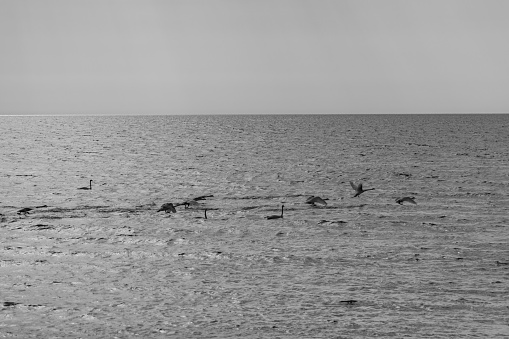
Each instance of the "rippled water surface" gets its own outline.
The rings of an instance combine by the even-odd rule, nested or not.
[[[396,115],[338,116],[141,116],[89,117],[0,117],[0,338],[370,338],[374,337],[455,338],[504,338],[509,332],[509,115]],[[178,203],[201,195],[214,195],[187,209],[178,205],[175,215],[157,211],[164,202]],[[329,199],[327,207],[314,207],[304,202],[310,194]],[[363,182],[365,188],[376,188],[355,198],[349,181]],[[395,198],[415,195],[417,205],[397,205]],[[284,219],[267,220],[264,216],[279,214],[284,203]],[[93,179],[93,190],[77,190]],[[16,212],[23,207],[33,208],[26,216]]]

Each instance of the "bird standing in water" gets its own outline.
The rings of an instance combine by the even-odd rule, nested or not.
[[[363,189],[363,185],[364,184],[360,183],[357,185],[356,185],[351,181],[350,180],[350,184],[352,187],[356,192],[356,194],[352,197],[356,197],[365,192],[370,190],[374,190],[376,188]]]

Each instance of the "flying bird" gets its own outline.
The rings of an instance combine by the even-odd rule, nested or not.
[[[176,213],[176,211],[173,204],[171,203],[164,203],[157,212],[164,211],[166,213],[171,212]]]
[[[402,206],[405,201],[415,205],[418,204],[414,201],[415,197],[404,197],[396,199],[396,202]]]
[[[186,209],[190,207],[191,205],[191,207],[195,207],[199,205],[199,203],[195,200],[189,200],[191,201],[187,201],[181,204],[182,205],[184,205]]]
[[[198,201],[203,200],[207,199],[205,198],[213,197],[213,195],[203,195],[205,196],[201,196],[193,198],[193,199],[176,204],[176,206],[184,205],[186,209],[190,207],[191,206],[196,206],[198,205]]]
[[[28,208],[23,208],[17,211],[18,216],[19,215],[23,214],[25,215],[30,211],[33,209],[31,208],[26,207]]]
[[[350,180],[350,184],[352,187],[356,192],[356,194],[352,197],[356,197],[365,192],[370,190],[374,190],[376,188],[363,189],[362,184],[363,183],[358,183],[360,184],[356,185],[351,181]]]
[[[327,202],[324,200],[328,200],[327,198],[325,199],[320,198],[322,197],[316,196],[310,196],[306,201],[307,204],[311,204],[316,206],[318,204],[327,206]]]
[[[192,199],[192,200],[197,201],[202,200],[206,200],[204,199],[211,197],[215,197],[212,195],[203,195],[205,196],[200,196]]]
[[[281,210],[281,215],[271,215],[266,217],[266,219],[276,219],[283,218],[283,214],[284,206],[283,204]]]
[[[89,186],[81,187],[77,189],[84,190],[92,190],[92,181],[94,180],[90,180],[89,182]]]

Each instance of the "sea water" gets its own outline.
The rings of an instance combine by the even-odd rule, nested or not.
[[[503,338],[509,333],[509,115],[336,115],[136,116],[0,116],[0,338],[366,338],[370,337],[459,338]],[[178,203],[203,195],[214,195],[189,208],[177,205],[177,213],[156,212],[163,203]],[[311,195],[327,198],[327,206],[312,206],[304,202]],[[350,181],[374,189],[355,197]],[[395,203],[395,198],[413,195],[417,205]],[[284,218],[267,220],[266,215],[279,215],[284,204]],[[26,215],[16,213],[25,206],[33,209]],[[88,186],[92,178],[92,190],[77,189]]]

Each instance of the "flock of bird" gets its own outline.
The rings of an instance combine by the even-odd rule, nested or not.
[[[199,200],[203,200],[209,197],[213,197],[213,195],[207,195],[194,198],[190,200],[175,204],[171,203],[167,203],[163,204],[157,212],[163,211],[166,213],[175,213],[177,212],[175,207],[184,205],[186,209],[190,206],[197,206]],[[326,206],[328,198],[322,198],[318,196],[311,196],[307,198],[306,203],[316,206]],[[355,193],[354,198],[359,196],[363,193],[374,189],[376,188],[372,188],[364,189],[362,183],[356,184],[350,181],[350,186],[354,189]],[[396,199],[396,203],[401,205],[406,202],[413,204],[417,204],[414,197],[405,196],[400,198]],[[269,220],[276,219],[282,219],[284,215],[284,204],[281,207],[281,214],[271,215],[265,217]],[[205,209],[205,214],[204,218],[207,219],[207,209]]]
[[[177,213],[176,207],[184,205],[185,209],[198,206],[198,201],[213,197],[213,195],[204,195],[178,203],[166,203],[161,206],[157,212],[173,213]],[[306,203],[316,206],[327,206],[326,198],[322,198],[318,196],[310,196],[306,201]],[[362,193],[376,189],[372,188],[364,189],[362,183],[356,184],[350,181],[351,186],[355,192],[354,198],[360,196]],[[406,196],[396,199],[396,203],[401,205],[405,202],[416,204],[415,197]],[[266,216],[266,219],[282,219],[284,212],[284,204],[281,207],[281,214]],[[23,208],[17,211],[17,215],[25,215],[33,209],[26,207],[28,208]],[[79,190],[92,190],[92,180],[89,181],[89,186],[80,187]],[[204,209],[204,219],[207,219],[207,209]]]
[[[203,195],[205,196],[200,196],[183,202],[174,204],[172,203],[167,203],[163,204],[157,212],[163,211],[166,213],[170,212],[175,213],[176,213],[176,211],[175,207],[184,205],[186,209],[190,207],[191,206],[196,206],[198,205],[198,201],[203,200],[207,199],[205,198],[213,197],[213,195]],[[207,219],[207,209],[205,209],[204,212],[204,219]]]

